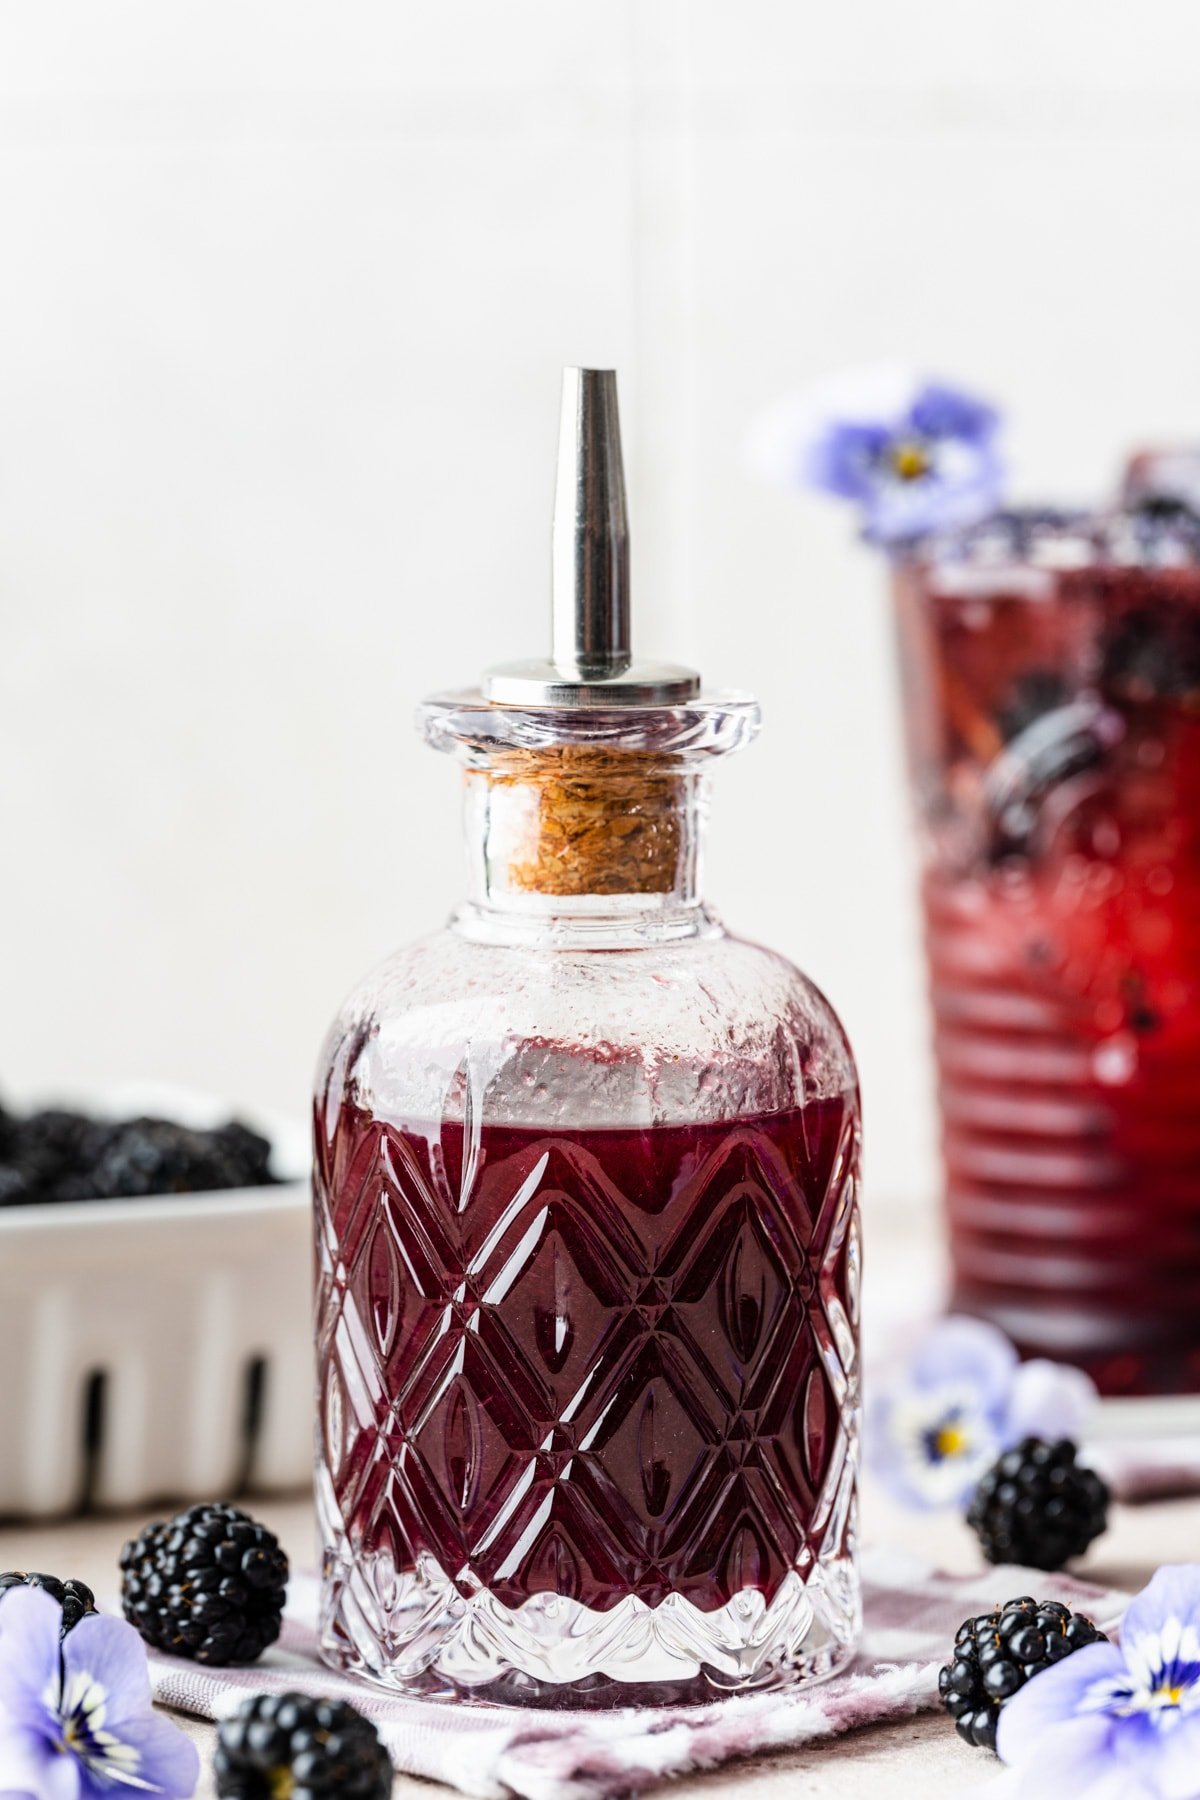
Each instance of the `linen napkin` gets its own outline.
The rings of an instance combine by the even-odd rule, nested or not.
[[[1147,1439],[1115,1438],[1089,1446],[1085,1460],[1106,1478],[1116,1498],[1127,1504],[1143,1504],[1162,1499],[1181,1498],[1200,1493],[1200,1437],[1194,1434]]]
[[[248,1693],[293,1689],[348,1699],[376,1724],[398,1771],[437,1780],[481,1800],[607,1800],[662,1780],[757,1752],[797,1746],[861,1726],[901,1718],[937,1704],[937,1674],[962,1619],[1024,1592],[1063,1600],[1109,1630],[1119,1618],[1128,1596],[1061,1575],[1049,1576],[1017,1568],[995,1568],[967,1577],[946,1575],[897,1550],[879,1547],[864,1554],[864,1632],[859,1653],[849,1670],[800,1694],[757,1694],[688,1707],[624,1708],[601,1712],[449,1705],[402,1698],[326,1670],[317,1659],[317,1579],[308,1573],[293,1576],[281,1640],[254,1667],[216,1671],[151,1652],[149,1670],[158,1703],[215,1720],[232,1713]]]

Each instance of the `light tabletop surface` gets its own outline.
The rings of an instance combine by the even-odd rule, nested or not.
[[[939,1713],[856,1733],[829,1743],[727,1766],[712,1773],[675,1782],[670,1791],[716,1799],[726,1793],[750,1800],[799,1800],[808,1796],[864,1796],[876,1793],[925,1800],[962,1795],[998,1764],[958,1742],[948,1721]],[[1161,1562],[1200,1560],[1200,1499],[1115,1508],[1112,1526],[1078,1570],[1100,1583],[1137,1591]],[[102,1605],[113,1605],[117,1586],[116,1560],[123,1541],[146,1521],[141,1518],[94,1517],[53,1525],[11,1526],[0,1531],[0,1568],[33,1568],[82,1579],[94,1588]],[[895,1542],[947,1568],[968,1571],[979,1567],[974,1541],[954,1516],[925,1516],[899,1511],[869,1484],[864,1497],[864,1539]],[[302,1500],[246,1502],[279,1536],[297,1566],[313,1561],[313,1525],[310,1504]],[[215,1728],[201,1721],[183,1720],[199,1744],[205,1771],[197,1794],[207,1800],[214,1792],[209,1773]],[[395,1795],[430,1795],[430,1784],[398,1776]]]

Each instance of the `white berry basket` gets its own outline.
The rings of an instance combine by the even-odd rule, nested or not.
[[[236,1116],[271,1139],[271,1168],[282,1184],[246,1190],[0,1208],[0,1517],[38,1518],[67,1515],[86,1506],[119,1509],[257,1490],[282,1491],[310,1480],[312,1433],[311,1242],[307,1142],[296,1126],[173,1089],[140,1086],[54,1099],[102,1117],[155,1115],[206,1128]]]

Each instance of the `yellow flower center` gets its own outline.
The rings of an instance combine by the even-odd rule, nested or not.
[[[893,472],[903,481],[917,480],[929,473],[932,466],[930,458],[921,443],[909,441],[898,443],[892,446],[889,454]]]
[[[945,1459],[960,1455],[968,1448],[969,1441],[966,1433],[959,1423],[949,1422],[939,1428],[934,1439],[934,1448],[938,1459]]]
[[[1151,1698],[1160,1707],[1179,1706],[1183,1690],[1182,1686],[1161,1686],[1153,1691]]]

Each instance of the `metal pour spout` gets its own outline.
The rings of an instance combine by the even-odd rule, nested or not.
[[[484,697],[497,703],[524,706],[637,706],[677,704],[698,696],[701,680],[696,672],[672,665],[638,665],[632,661],[628,513],[623,468],[615,371],[573,368],[564,370],[552,541],[552,623],[550,661],[506,664],[485,674]]]
[[[615,371],[569,368],[564,371],[552,541],[552,661],[567,679],[590,681],[623,673],[631,663],[630,622],[629,533]]]

